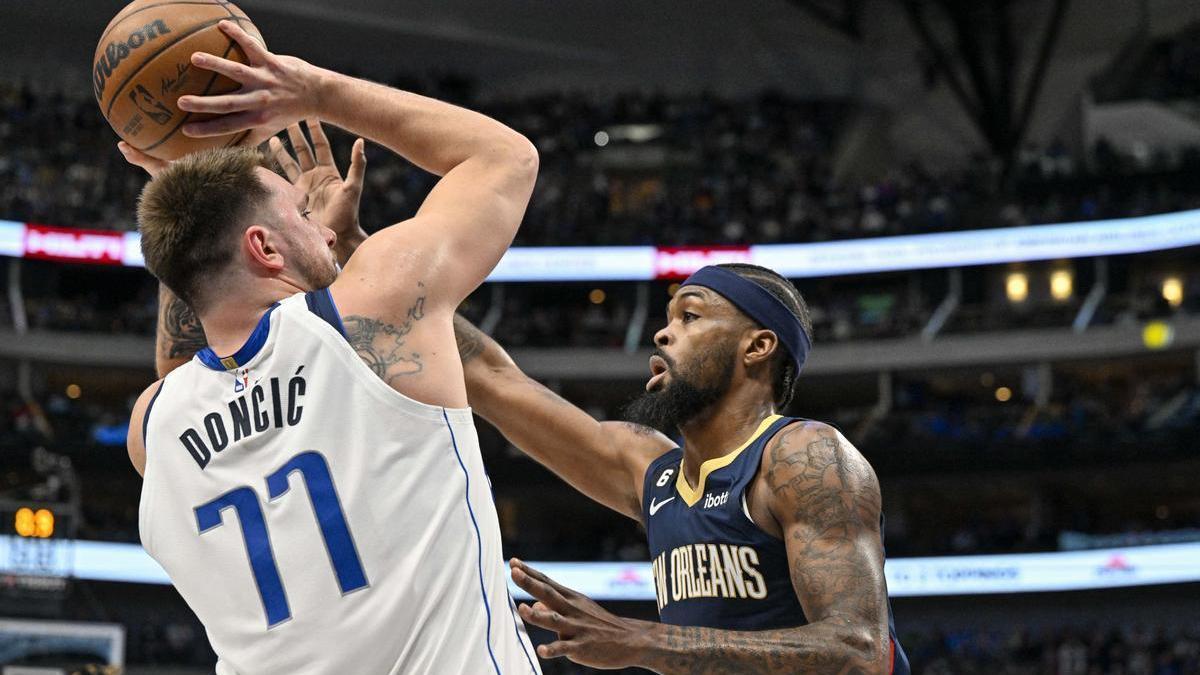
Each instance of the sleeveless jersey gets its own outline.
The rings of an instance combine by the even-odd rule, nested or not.
[[[760,529],[750,518],[745,492],[759,471],[762,454],[772,437],[797,419],[774,415],[765,419],[746,444],[726,455],[702,463],[698,488],[693,490],[682,475],[683,450],[676,447],[651,463],[644,478],[643,507],[661,620],[666,624],[752,631],[796,627],[809,623],[792,585],[784,542]],[[892,674],[910,675],[908,660],[897,639],[889,601]]]
[[[218,657],[217,674],[539,674],[537,658],[509,594],[498,521],[470,410],[428,406],[401,395],[376,376],[350,346],[328,290],[289,296],[266,312],[246,344],[231,357],[219,358],[208,348],[167,376],[148,408],[144,428],[146,462],[138,524],[144,548],[159,562],[202,623]]]

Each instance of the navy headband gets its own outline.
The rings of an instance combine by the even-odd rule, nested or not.
[[[811,347],[811,343],[798,318],[776,297],[762,286],[727,269],[715,266],[706,266],[694,273],[683,282],[680,286],[697,285],[711,289],[724,297],[744,313],[765,328],[774,332],[793,359],[798,374],[804,366]]]

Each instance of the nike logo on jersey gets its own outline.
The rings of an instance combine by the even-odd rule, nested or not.
[[[705,509],[723,505],[728,502],[729,492],[726,491],[718,495],[706,495],[703,507]]]
[[[675,496],[661,502],[656,502],[653,497],[649,509],[649,514],[652,516],[656,514],[664,505],[674,500]]]

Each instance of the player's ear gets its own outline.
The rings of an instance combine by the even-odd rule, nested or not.
[[[773,331],[765,329],[756,329],[748,333],[748,338],[744,343],[743,359],[745,366],[749,369],[761,364],[765,364],[769,362],[779,348],[779,342],[778,337]]]
[[[283,269],[285,265],[284,257],[278,247],[277,234],[267,227],[260,225],[250,225],[244,232],[241,239],[242,247],[250,261],[258,268],[272,272],[277,272]]]

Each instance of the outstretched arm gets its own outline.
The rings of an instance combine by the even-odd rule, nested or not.
[[[821,423],[806,423],[784,429],[768,450],[766,482],[772,492],[771,509],[783,530],[794,588],[810,623],[794,628],[763,631],[738,631],[665,625],[616,617],[583,596],[560,585],[518,561],[513,562],[513,580],[538,600],[533,606],[520,606],[523,619],[558,633],[558,641],[537,648],[543,658],[565,656],[578,663],[601,668],[641,666],[663,674],[698,675],[725,673],[794,673],[885,674],[890,670],[887,604],[879,526],[880,499],[878,483],[869,465],[837,431]]]
[[[523,373],[500,345],[462,317],[456,315],[454,327],[460,356],[463,362],[469,402],[475,412],[494,425],[514,445],[592,499],[640,522],[643,475],[652,460],[675,446],[668,438],[649,428],[621,422],[600,422]]]

